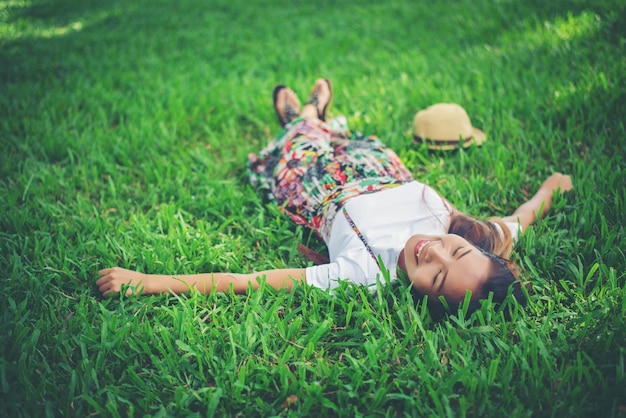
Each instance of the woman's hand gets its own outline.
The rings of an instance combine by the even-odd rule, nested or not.
[[[148,293],[145,288],[148,281],[146,274],[118,267],[114,267],[112,268],[104,269],[97,272],[102,276],[95,282],[99,290],[105,297],[112,293],[117,293],[121,291],[123,285],[127,285],[126,294],[129,295],[135,292]]]
[[[553,193],[558,190],[562,192],[568,191],[572,189],[572,184],[571,177],[558,172],[553,174],[544,181],[535,195],[529,200],[523,204],[510,216],[503,218],[504,222],[518,222],[523,230],[534,222],[539,218],[544,217],[549,210],[552,204]]]
[[[572,185],[571,176],[556,172],[546,179],[543,183],[541,187],[551,194],[554,191],[559,190],[562,192],[568,191],[572,189]]]

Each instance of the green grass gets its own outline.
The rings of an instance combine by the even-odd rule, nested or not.
[[[626,416],[626,274],[624,216],[626,209],[626,14],[624,1],[541,0],[409,1],[324,1],[312,2],[219,0],[141,1],[13,0],[0,3],[0,416],[282,415],[335,416]],[[376,133],[397,151],[416,177],[430,183],[462,210],[481,216],[510,214],[553,170],[572,174],[575,190],[555,201],[554,210],[519,240],[515,257],[532,286],[530,306],[507,322],[488,304],[470,318],[456,317],[435,325],[422,306],[414,306],[405,288],[381,288],[376,296],[346,284],[336,296],[301,286],[288,293],[267,288],[237,296],[232,294],[101,298],[94,285],[98,268],[117,265],[152,273],[183,273],[307,266],[294,245],[309,235],[291,225],[246,184],[245,158],[272,138],[277,127],[270,95],[276,83],[287,83],[304,96],[319,75],[334,80],[333,114],[345,114],[354,130]],[[442,100],[461,103],[490,140],[481,148],[449,153],[431,152],[412,144],[409,132],[415,111]]]

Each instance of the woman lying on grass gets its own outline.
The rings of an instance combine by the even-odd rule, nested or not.
[[[471,291],[471,309],[478,306],[478,301],[493,292],[493,303],[502,303],[510,287],[513,296],[522,305],[526,303],[522,286],[513,264],[507,259],[517,234],[549,210],[554,190],[571,190],[570,177],[556,172],[545,181],[537,193],[508,217],[481,221],[461,213],[430,187],[415,181],[395,153],[376,138],[353,135],[333,121],[326,123],[326,112],[333,96],[328,80],[321,79],[316,82],[309,101],[300,111],[300,101],[291,89],[279,85],[274,91],[274,106],[284,131],[260,153],[249,157],[251,181],[254,186],[267,192],[270,198],[296,223],[310,228],[327,244],[330,259],[328,263],[304,268],[280,269],[242,274],[223,272],[173,276],[145,274],[117,267],[102,270],[96,284],[104,296],[118,292],[127,284],[129,293],[138,288],[145,294],[188,292],[191,287],[205,293],[226,291],[245,292],[248,287],[258,288],[261,276],[273,287],[290,289],[298,281],[331,290],[344,280],[367,286],[374,285],[384,269],[389,270],[392,282],[400,274],[405,275],[419,294],[429,296],[429,303],[437,305],[441,295],[452,309]]]

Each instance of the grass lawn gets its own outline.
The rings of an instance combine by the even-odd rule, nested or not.
[[[0,0],[0,416],[358,416],[583,416],[626,417],[626,238],[623,220],[626,214],[626,0],[327,1],[157,0]],[[333,79],[335,96],[331,114],[345,114],[354,130],[375,133],[394,148],[417,178],[432,185],[460,209],[478,216],[509,215],[553,170],[572,174],[575,190],[555,200],[553,211],[518,240],[514,257],[532,285],[530,306],[507,321],[488,304],[470,317],[460,315],[435,324],[421,305],[416,307],[405,287],[381,287],[377,296],[355,286],[344,285],[335,296],[306,286],[280,292],[267,287],[241,295],[230,294],[102,298],[94,285],[98,269],[116,265],[151,273],[237,272],[309,265],[296,250],[297,241],[321,248],[306,232],[294,227],[248,186],[244,161],[277,133],[271,95],[274,84],[286,83],[304,97],[318,76]],[[453,152],[431,152],[413,143],[409,132],[415,112],[439,101],[460,103],[489,138],[483,147]]]

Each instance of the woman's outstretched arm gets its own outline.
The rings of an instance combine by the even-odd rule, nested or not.
[[[120,292],[123,286],[128,285],[127,294],[137,291],[143,294],[174,293],[178,294],[184,293],[194,288],[203,293],[220,292],[228,291],[232,285],[234,293],[244,293],[248,287],[259,288],[258,279],[264,276],[267,284],[277,289],[283,288],[291,289],[295,282],[305,282],[305,268],[283,269],[277,269],[245,274],[227,273],[210,273],[183,275],[164,275],[146,274],[118,267],[114,267],[99,271],[101,277],[95,282],[103,296]]]
[[[506,222],[519,222],[523,230],[533,223],[539,218],[545,216],[552,204],[553,192],[557,190],[564,192],[572,189],[572,184],[570,176],[559,173],[554,173],[544,181],[535,195],[529,200],[523,204],[510,216],[502,218]]]

